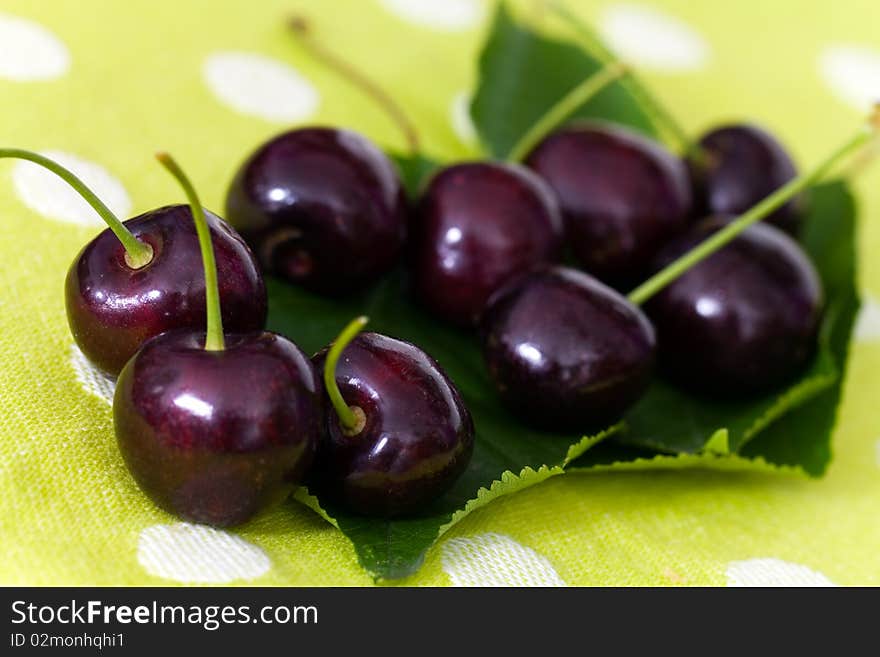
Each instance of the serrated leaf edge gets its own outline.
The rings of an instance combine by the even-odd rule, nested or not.
[[[643,456],[633,460],[617,460],[611,463],[594,465],[587,467],[578,467],[566,468],[565,473],[600,473],[630,471],[672,470],[690,468],[701,468],[740,472],[761,472],[794,476],[800,478],[809,478],[809,474],[798,466],[773,464],[761,456],[750,458],[735,453],[725,454],[710,452],[697,453],[659,454],[649,458]]]
[[[440,526],[434,539],[423,551],[423,555],[450,529],[473,511],[500,497],[519,491],[558,475],[566,473],[564,467],[603,440],[618,432],[622,428],[622,424],[617,424],[592,436],[584,436],[576,443],[570,445],[561,464],[549,466],[544,464],[535,469],[528,465],[517,474],[510,470],[506,470],[486,488],[485,486],[479,488],[475,496],[467,501],[464,506],[453,513],[448,522]],[[299,487],[292,495],[293,499],[309,508],[329,523],[341,531],[337,521],[322,507],[318,498],[309,492],[306,487]],[[360,564],[376,582],[389,581],[378,572],[363,562],[355,544],[355,550]]]

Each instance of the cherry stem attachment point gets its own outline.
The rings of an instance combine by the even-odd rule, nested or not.
[[[46,157],[28,150],[8,148],[0,148],[0,158],[9,158],[25,160],[41,166],[57,175],[72,187],[99,215],[122,244],[126,251],[125,258],[127,265],[133,269],[139,269],[150,263],[153,258],[153,250],[149,243],[143,242],[136,238],[117,216],[74,174],[66,168]]]
[[[649,117],[654,125],[659,131],[664,132],[677,143],[682,152],[698,165],[704,163],[705,155],[699,144],[691,139],[688,134],[673,116],[664,107],[644,83],[632,70],[628,68],[627,73],[621,80],[621,84]],[[605,63],[617,61],[617,57],[603,42],[593,29],[566,7],[563,2],[551,0],[548,4],[550,10],[566,23],[579,35],[585,46],[593,56]]]
[[[211,351],[222,351],[225,347],[220,304],[217,272],[213,246],[205,212],[193,185],[175,160],[166,152],[156,154],[157,160],[166,168],[182,187],[188,199],[196,228],[203,263],[205,278],[207,325],[206,330],[205,349]]]
[[[341,77],[357,87],[379,105],[403,134],[410,155],[415,156],[420,153],[420,139],[413,123],[391,96],[369,77],[323,45],[314,35],[309,21],[301,16],[294,16],[289,21],[289,27],[300,43],[316,59],[337,72]]]
[[[356,435],[362,430],[365,423],[365,417],[362,409],[358,407],[350,407],[343,398],[336,381],[336,367],[343,351],[360,332],[368,322],[368,317],[360,316],[351,321],[341,332],[328,351],[325,362],[323,376],[326,390],[346,435]]]
[[[628,295],[628,299],[634,304],[641,305],[691,268],[723,247],[750,226],[763,219],[782,206],[797,194],[820,181],[840,160],[877,138],[880,127],[880,110],[875,110],[875,114],[857,133],[812,170],[792,180],[768,196],[720,230],[674,261],[639,286]]]
[[[600,92],[611,83],[625,75],[627,68],[620,62],[614,61],[608,63],[580,83],[559,100],[542,116],[531,127],[519,140],[511,150],[507,159],[512,162],[521,162],[540,141],[570,116],[581,106]]]

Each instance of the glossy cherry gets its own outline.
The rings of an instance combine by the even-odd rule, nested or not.
[[[653,371],[655,344],[654,330],[645,315],[624,297],[589,275],[567,267],[555,266],[538,269],[504,288],[494,298],[482,321],[481,327],[484,356],[490,374],[503,401],[526,421],[540,428],[587,432],[604,428],[616,421],[645,391]]]
[[[88,359],[108,376],[115,377],[145,341],[163,332],[180,328],[205,329],[205,293],[198,240],[191,212],[186,205],[165,206],[122,223],[70,170],[39,154],[19,149],[0,149],[0,158],[23,159],[48,169],[63,179],[89,203],[109,226],[83,248],[72,263],[65,280],[65,302],[69,326],[76,343]],[[221,274],[220,294],[224,304],[224,319],[231,330],[246,331],[263,329],[267,313],[266,289],[255,259],[241,237],[219,217],[207,212],[207,219],[214,242],[217,265]]]
[[[566,222],[567,240],[575,256],[587,272],[616,287],[631,284],[641,279],[649,261],[660,245],[686,227],[692,209],[692,197],[687,170],[683,162],[659,144],[624,127],[601,123],[579,123],[554,132],[540,142],[528,155],[525,162],[551,186],[558,198]]]
[[[399,175],[393,163],[365,137],[347,130],[317,127],[288,131],[264,143],[241,166],[229,189],[226,205],[227,218],[239,231],[257,255],[264,270],[322,293],[343,294],[369,285],[396,263],[406,236],[406,201]]]
[[[324,370],[329,402],[325,404],[325,434],[318,451],[318,459],[313,477],[317,490],[353,512],[373,516],[397,516],[417,511],[444,493],[462,473],[470,460],[474,443],[474,426],[471,416],[454,384],[432,358],[413,344],[375,333],[365,333],[350,339],[366,321],[362,319],[351,325],[336,343],[337,347],[323,350],[313,358],[316,368]]]
[[[128,264],[124,247],[110,230],[106,229],[84,247],[70,268],[65,283],[65,297],[69,326],[76,343],[91,362],[111,376],[115,376],[146,340],[167,331],[180,328],[205,329],[205,288],[198,240],[190,209],[184,205],[173,205],[153,210],[124,223],[137,239],[152,245],[152,260],[143,267],[133,268]],[[246,244],[232,228],[216,215],[206,212],[217,262],[224,324],[233,332],[256,331],[264,328],[267,311],[266,289],[256,261]]]
[[[239,525],[281,498],[298,482],[312,461],[320,432],[321,385],[308,357],[291,342],[269,331],[227,335],[223,351],[205,350],[205,333],[184,330],[166,333],[148,342],[124,368],[118,380],[114,401],[114,426],[120,451],[137,484],[159,507],[185,520],[219,526]]]
[[[742,397],[754,396],[782,385],[801,373],[814,354],[823,307],[821,282],[812,263],[796,243],[783,232],[768,224],[755,224],[734,240],[677,278],[648,302],[645,308],[658,331],[659,359],[663,369],[674,380],[700,393]],[[712,219],[698,225],[666,247],[655,261],[655,268],[660,269],[719,230],[725,223],[719,219]]]
[[[700,164],[690,164],[700,208],[704,214],[721,216],[741,214],[797,176],[796,168],[790,156],[778,140],[758,126],[745,124],[733,124],[717,128],[704,135],[699,142],[702,153]],[[798,233],[805,211],[806,197],[803,193],[794,197],[764,220],[792,234]]]
[[[538,264],[557,260],[561,255],[563,227],[556,201],[549,187],[530,171],[517,165],[489,162],[455,164],[442,170],[431,179],[420,200],[413,228],[412,259],[416,297],[432,311],[448,321],[465,326],[474,324],[484,309],[491,294],[509,280]]]
[[[211,231],[194,189],[174,161],[165,154],[159,159],[183,185],[196,216],[195,221],[203,264],[207,331],[181,330],[168,332],[152,339],[125,365],[118,379],[113,405],[114,427],[120,450],[129,470],[143,491],[161,508],[184,519],[219,526],[241,524],[275,501],[281,499],[300,479],[313,460],[321,425],[321,386],[310,360],[295,344],[277,334],[261,331],[224,336]]]

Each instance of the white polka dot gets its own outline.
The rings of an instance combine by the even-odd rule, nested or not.
[[[475,27],[482,19],[484,12],[483,3],[477,0],[381,0],[381,4],[389,11],[405,21],[421,26],[444,31],[456,31],[465,30]]]
[[[473,144],[477,139],[477,133],[470,114],[470,106],[472,98],[470,92],[466,91],[460,91],[454,96],[450,106],[451,123],[456,134],[461,141],[466,144]]]
[[[206,59],[203,70],[204,78],[208,86],[220,101],[241,113],[281,123],[297,122],[312,116],[319,106],[319,94],[312,84],[294,69],[286,64],[262,55],[243,52],[220,52],[212,55]]]
[[[562,586],[566,585],[546,558],[506,536],[495,533],[486,533],[466,538],[456,538],[448,540],[443,544],[441,556],[442,568],[449,576],[454,586]]]
[[[186,583],[227,583],[237,580],[250,580],[265,574],[271,568],[271,561],[262,549],[232,534],[206,526],[186,523],[149,526],[140,533],[138,544],[137,559],[146,571],[154,576]]]
[[[5,14],[0,14],[0,77],[16,81],[33,81],[46,80],[58,77],[67,72],[70,66],[70,57],[66,46],[52,33],[42,26],[31,21]]]
[[[856,45],[836,45],[825,48],[820,55],[818,64],[821,77],[839,99],[861,111],[866,111],[876,102],[880,102],[880,50]]]
[[[860,342],[871,342],[880,340],[880,304],[871,296],[865,295],[857,319],[854,332],[856,340]]]
[[[70,363],[80,384],[85,391],[103,400],[112,405],[115,391],[115,382],[94,366],[76,345],[72,345],[70,353]]]
[[[684,71],[700,69],[706,65],[710,55],[709,46],[699,34],[678,19],[665,14],[651,7],[633,4],[618,4],[610,7],[604,11],[599,20],[600,31],[610,46],[620,57],[638,66],[663,71]]]
[[[38,165],[28,161],[18,161],[13,170],[13,181],[17,194],[23,203],[36,212],[49,218],[87,226],[105,226],[104,222],[91,206],[72,188],[57,175]],[[67,153],[56,151],[46,151],[41,154],[70,170],[78,177],[122,220],[127,219],[131,209],[131,202],[125,189],[119,181],[101,166]]]
[[[727,569],[728,587],[825,587],[836,586],[826,576],[805,566],[773,558],[760,558],[741,561],[734,561],[728,564]]]

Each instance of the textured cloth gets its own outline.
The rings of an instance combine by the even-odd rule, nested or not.
[[[320,37],[383,80],[416,120],[430,154],[448,159],[472,156],[476,150],[464,108],[489,7],[476,0],[206,1],[4,0],[0,15],[0,144],[54,153],[84,177],[116,212],[127,217],[184,198],[174,182],[151,158],[155,150],[170,150],[194,179],[207,206],[222,211],[225,190],[237,165],[256,145],[291,124],[315,122],[351,127],[385,145],[401,147],[400,137],[377,108],[291,43],[282,21],[294,5],[312,19]],[[130,478],[115,447],[110,410],[111,385],[94,373],[73,345],[64,314],[63,279],[80,249],[103,225],[61,182],[27,164],[1,161],[0,180],[0,584],[169,584],[173,583],[370,584],[345,536],[293,500],[242,528],[227,532],[179,523],[150,504]],[[880,584],[880,420],[877,412],[880,324],[880,167],[857,180],[862,205],[860,286],[865,296],[834,444],[835,459],[821,481],[742,468],[562,475],[481,508],[453,528],[428,554],[424,567],[406,583],[422,585],[581,584]],[[803,165],[813,163],[851,132],[872,95],[880,98],[880,53],[874,0],[804,3],[793,0],[731,3],[664,0],[654,5],[572,2],[643,75],[684,124],[695,132],[729,119],[753,119],[774,131]]]

